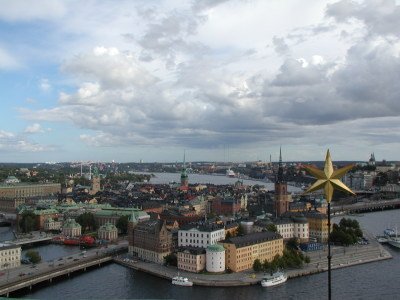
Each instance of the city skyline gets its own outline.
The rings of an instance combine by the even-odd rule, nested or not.
[[[367,161],[374,152],[377,160],[398,160],[399,136],[400,91],[397,83],[400,69],[400,8],[399,1],[384,0],[348,1],[267,1],[119,1],[118,6],[112,1],[35,1],[36,5],[27,9],[28,1],[0,1],[0,95],[1,99],[0,162],[88,161],[147,162],[181,161],[185,149],[189,161],[247,161],[277,159],[281,144],[284,161],[316,161],[330,148],[333,161]]]

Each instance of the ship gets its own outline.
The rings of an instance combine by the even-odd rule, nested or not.
[[[176,276],[172,278],[172,284],[182,286],[189,286],[189,287],[193,286],[193,282],[189,281],[188,278],[180,276]]]
[[[226,175],[226,176],[232,178],[236,177],[236,175],[234,171],[229,168],[228,170],[227,168]]]
[[[282,284],[286,282],[287,280],[287,275],[284,273],[279,271],[265,276],[264,277],[261,282],[262,287],[270,287]]]

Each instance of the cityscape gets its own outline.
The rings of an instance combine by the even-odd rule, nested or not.
[[[399,38],[400,2],[395,0],[251,1],[234,0],[148,1],[136,0],[50,1],[0,1],[0,208],[0,297],[38,299],[337,299],[397,299],[396,283],[400,280],[400,238],[398,234],[400,201],[399,116]]]

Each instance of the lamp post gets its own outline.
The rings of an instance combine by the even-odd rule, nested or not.
[[[336,189],[347,192],[351,194],[355,195],[344,183],[339,180],[344,176],[344,174],[354,167],[354,165],[350,165],[336,170],[334,170],[329,150],[328,148],[326,155],[325,162],[323,171],[312,166],[303,166],[307,171],[318,180],[312,184],[304,193],[309,193],[320,189],[324,189],[325,198],[328,204],[328,212],[327,210],[328,218],[328,257],[327,255],[328,263],[328,299],[331,300],[331,289],[331,247],[330,242],[331,220],[330,216],[331,212],[331,202],[333,194],[334,189]]]

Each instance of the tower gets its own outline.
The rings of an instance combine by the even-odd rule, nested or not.
[[[90,194],[95,194],[100,191],[100,179],[99,172],[97,167],[94,167],[94,170],[93,175],[91,179],[92,186],[91,189]]]
[[[181,187],[188,187],[188,177],[186,168],[185,159],[185,150],[184,152],[183,165],[181,173]]]
[[[287,189],[287,183],[285,180],[283,172],[282,156],[281,152],[281,148],[280,147],[279,163],[278,170],[275,182],[275,201],[274,205],[275,213],[277,217],[289,210],[290,195],[288,194]]]

